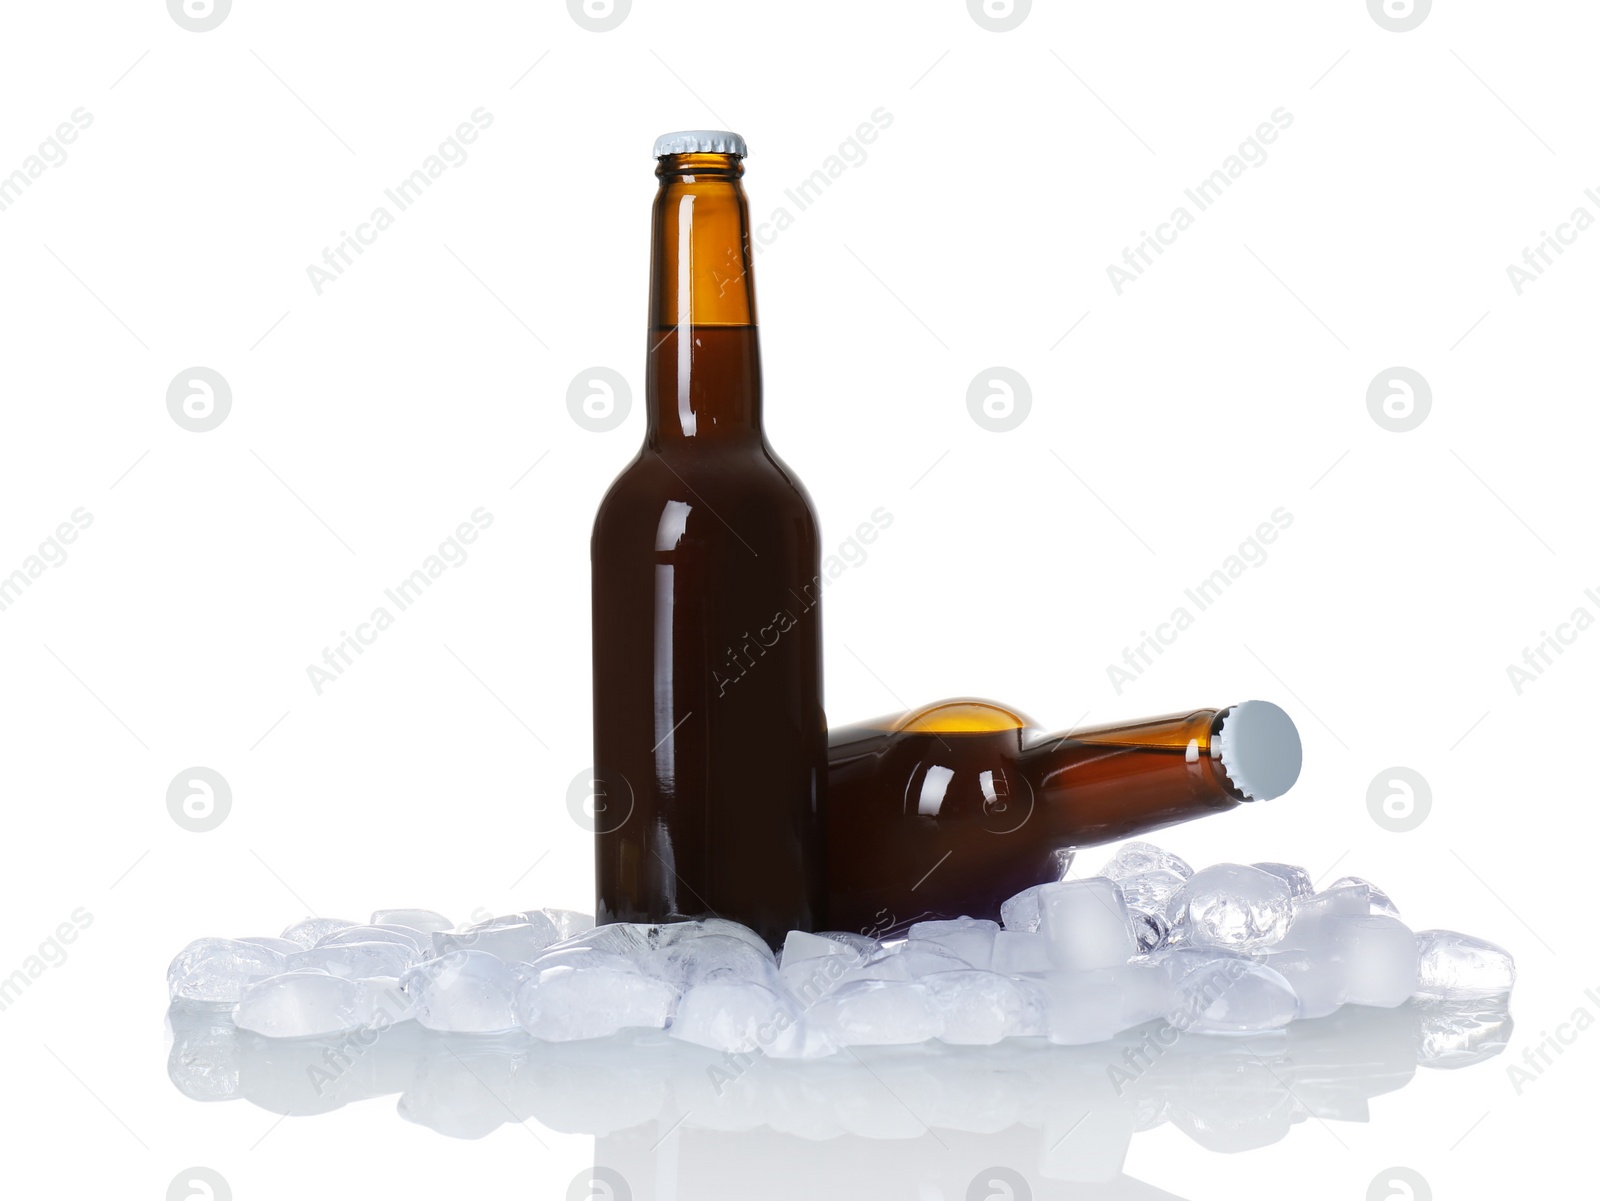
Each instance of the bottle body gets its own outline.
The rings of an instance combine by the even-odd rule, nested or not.
[[[720,916],[746,924],[776,945],[789,930],[823,925],[826,732],[821,693],[820,542],[814,509],[803,487],[767,444],[760,422],[761,378],[748,260],[747,218],[737,158],[723,154],[663,157],[656,205],[647,378],[650,426],[643,449],[612,485],[597,513],[591,545],[595,745],[597,921],[662,921]]]
[[[1229,774],[1228,766],[1243,779],[1245,761],[1258,762],[1262,753],[1255,743],[1235,748],[1234,762],[1224,766],[1222,732],[1229,714],[1245,708],[1206,710],[1049,735],[1019,714],[985,701],[954,701],[832,732],[830,742],[830,916],[840,929],[881,934],[917,921],[968,916],[998,920],[1001,902],[1031,885],[1060,878],[1066,852],[1234,808],[1250,797]],[[1298,773],[1299,743],[1285,714],[1267,736],[1280,745],[1292,739],[1293,776]],[[1287,789],[1279,770],[1266,791]]]

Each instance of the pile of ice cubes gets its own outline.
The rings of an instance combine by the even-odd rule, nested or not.
[[[752,930],[728,920],[595,926],[589,916],[559,909],[534,910],[461,927],[428,910],[380,910],[367,922],[306,918],[274,938],[200,939],[179,952],[167,972],[171,997],[178,1004],[229,1009],[237,1027],[271,1037],[317,1037],[411,1021],[451,1034],[522,1031],[549,1042],[602,1038],[630,1028],[666,1029],[674,1038],[731,1053],[759,1053],[775,1058],[817,1058],[849,1046],[921,1043],[993,1044],[1009,1037],[1041,1037],[1060,1045],[1091,1044],[1155,1020],[1182,1032],[1226,1035],[1277,1029],[1296,1019],[1326,1016],[1345,1004],[1395,1008],[1409,999],[1454,1002],[1509,994],[1516,976],[1512,956],[1494,944],[1447,930],[1411,931],[1388,896],[1365,880],[1349,876],[1318,892],[1305,869],[1283,864],[1219,864],[1196,871],[1178,857],[1146,842],[1126,843],[1098,876],[1040,884],[1014,896],[1002,906],[1002,923],[968,918],[914,923],[901,937],[880,940],[863,934],[791,932],[777,956]]]

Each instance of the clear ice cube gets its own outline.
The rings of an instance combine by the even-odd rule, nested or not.
[[[540,923],[517,922],[484,927],[471,927],[458,933],[436,932],[431,936],[433,956],[439,957],[457,950],[474,950],[489,953],[509,964],[525,963],[534,959],[558,941],[554,924],[541,916]]]
[[[335,930],[319,939],[314,945],[318,947],[344,945],[351,943],[381,941],[394,942],[410,946],[416,951],[419,961],[432,956],[432,936],[406,927],[393,925],[352,925]]]
[[[1443,999],[1486,997],[1509,992],[1515,983],[1516,975],[1515,963],[1510,953],[1496,944],[1450,930],[1434,929],[1419,932],[1416,936],[1419,958],[1417,995],[1424,998]]]
[[[1291,897],[1296,900],[1313,895],[1315,891],[1314,884],[1307,870],[1300,866],[1274,862],[1259,862],[1252,865],[1258,869],[1283,879],[1290,887]]]
[[[1167,870],[1159,869],[1123,877],[1118,881],[1125,901],[1130,909],[1165,917],[1172,898],[1185,883],[1185,878]]]
[[[1383,914],[1397,918],[1401,915],[1398,908],[1386,893],[1368,881],[1356,876],[1348,876],[1335,881],[1330,887],[1329,891],[1345,888],[1357,888],[1366,890],[1370,913]]]
[[[315,947],[287,957],[286,971],[319,971],[352,979],[364,979],[401,976],[419,961],[414,949],[397,942],[360,942]]]
[[[309,948],[322,939],[342,929],[354,926],[358,923],[344,919],[312,917],[308,917],[290,925],[282,931],[280,937],[288,941],[294,942],[303,948]]]
[[[655,956],[650,974],[658,976],[684,989],[718,979],[777,984],[777,974],[770,951],[757,951],[748,941],[722,934],[704,934],[662,946]]]
[[[1030,887],[1001,902],[1001,921],[1006,930],[1021,932],[1035,932],[1039,929],[1040,919],[1039,897],[1041,890],[1050,885],[1043,884]]]
[[[1126,877],[1154,871],[1166,871],[1187,880],[1193,873],[1193,869],[1181,858],[1151,843],[1139,841],[1131,841],[1122,845],[1115,856],[1100,870],[1100,875],[1119,882]]]
[[[1175,961],[1181,968],[1173,985],[1175,1004],[1170,1020],[1180,1029],[1195,1033],[1246,1033],[1283,1028],[1297,1016],[1299,1004],[1296,992],[1288,980],[1273,968],[1249,959],[1226,957],[1197,965]]]
[[[1172,900],[1173,925],[1181,929],[1184,940],[1191,945],[1249,949],[1267,946],[1280,940],[1287,930],[1293,909],[1289,886],[1283,879],[1259,869],[1239,864],[1223,863],[1197,871]]]
[[[398,925],[424,933],[453,930],[455,923],[448,918],[434,911],[416,908],[376,910],[371,916],[370,925]]]
[[[202,938],[190,943],[171,961],[167,975],[170,997],[175,1000],[213,1004],[237,1003],[246,985],[282,973],[286,970],[285,956],[280,952],[261,946],[235,940],[216,938]]]

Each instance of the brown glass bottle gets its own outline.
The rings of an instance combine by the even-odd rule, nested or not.
[[[1035,884],[1060,878],[1062,851],[1130,836],[1283,793],[1300,771],[1300,744],[1293,723],[1279,707],[1259,701],[1048,735],[1009,708],[972,699],[941,702],[915,711],[834,730],[830,737],[829,812],[829,917],[837,929],[880,933],[902,929],[912,921],[967,916],[997,920],[1003,900]]]
[[[822,704],[819,527],[807,492],[766,442],[741,138],[697,131],[659,140],[653,227],[645,444],[602,500],[591,539],[598,921],[664,921],[718,916],[745,923],[777,946],[789,930],[820,928],[825,897],[823,805],[827,733]]]

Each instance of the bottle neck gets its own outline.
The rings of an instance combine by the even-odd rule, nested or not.
[[[1021,755],[1022,774],[1032,783],[1047,812],[1070,825],[1080,845],[1095,845],[1234,807],[1245,799],[1224,771],[1216,738],[1225,710],[1202,710],[1032,739]]]
[[[659,189],[654,203],[647,389],[648,406],[647,445],[655,446],[692,439],[759,439],[761,435],[761,375],[751,263],[748,204],[740,181],[744,168],[738,155],[699,153],[664,156],[658,162]]]

